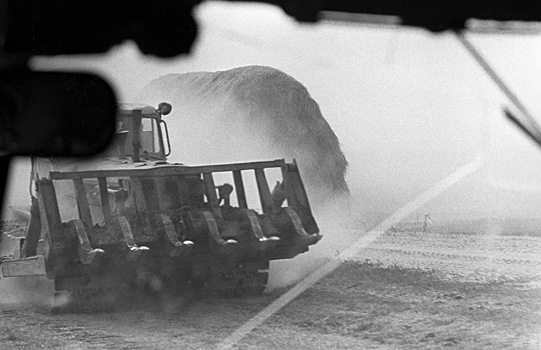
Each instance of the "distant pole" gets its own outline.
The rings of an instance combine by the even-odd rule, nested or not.
[[[430,219],[430,214],[426,214],[425,216],[424,214],[423,232],[427,232],[428,226],[428,224],[432,222],[431,217]]]

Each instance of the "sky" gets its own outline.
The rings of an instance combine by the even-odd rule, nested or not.
[[[349,162],[348,181],[355,203],[362,213],[392,212],[463,165],[479,157],[484,161],[481,169],[420,210],[445,216],[505,215],[516,217],[541,217],[541,150],[504,119],[501,107],[511,105],[451,33],[433,34],[422,29],[325,22],[314,24],[299,24],[273,6],[214,2],[206,2],[195,11],[201,32],[191,54],[166,61],[141,55],[135,45],[129,42],[113,48],[105,55],[36,58],[32,63],[36,69],[93,71],[102,75],[114,85],[121,102],[133,102],[139,91],[151,80],[166,74],[204,70],[211,71],[223,70],[245,65],[267,65],[282,70],[305,85],[338,137]],[[493,35],[471,33],[466,35],[488,60],[535,117],[541,118],[541,35]],[[28,188],[26,176],[13,175],[13,188]],[[26,174],[25,162],[21,160],[14,174]],[[19,201],[20,195],[12,195],[8,201]]]

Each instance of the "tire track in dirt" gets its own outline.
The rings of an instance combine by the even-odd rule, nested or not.
[[[409,232],[405,233],[387,233],[367,248],[353,260],[359,261],[368,260],[378,262],[384,265],[395,265],[407,267],[436,270],[445,273],[448,278],[463,280],[487,281],[501,279],[514,280],[518,281],[528,279],[541,279],[541,239],[537,237],[515,236],[469,235],[453,235]]]
[[[449,249],[445,252],[432,250],[425,248],[413,249],[415,248],[404,248],[398,245],[377,245],[377,246],[369,248],[370,249],[410,255],[418,255],[431,256],[435,258],[441,257],[463,259],[475,261],[480,260],[493,260],[501,261],[512,264],[541,264],[541,257],[537,254],[527,254],[515,253],[522,255],[519,257],[513,257],[501,256],[496,253],[487,253],[480,251],[462,251]]]

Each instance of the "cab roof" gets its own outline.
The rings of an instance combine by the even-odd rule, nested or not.
[[[151,115],[155,117],[158,117],[159,115],[154,107],[145,104],[135,103],[120,103],[116,106],[118,106],[118,113],[121,114],[132,114],[134,110],[135,111],[140,111],[144,115]]]

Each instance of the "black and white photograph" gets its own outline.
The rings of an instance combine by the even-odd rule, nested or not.
[[[75,1],[4,0],[0,7],[0,349],[260,349],[400,349],[541,349],[541,2],[531,0],[488,2],[481,0],[358,0],[222,0],[161,0]]]

